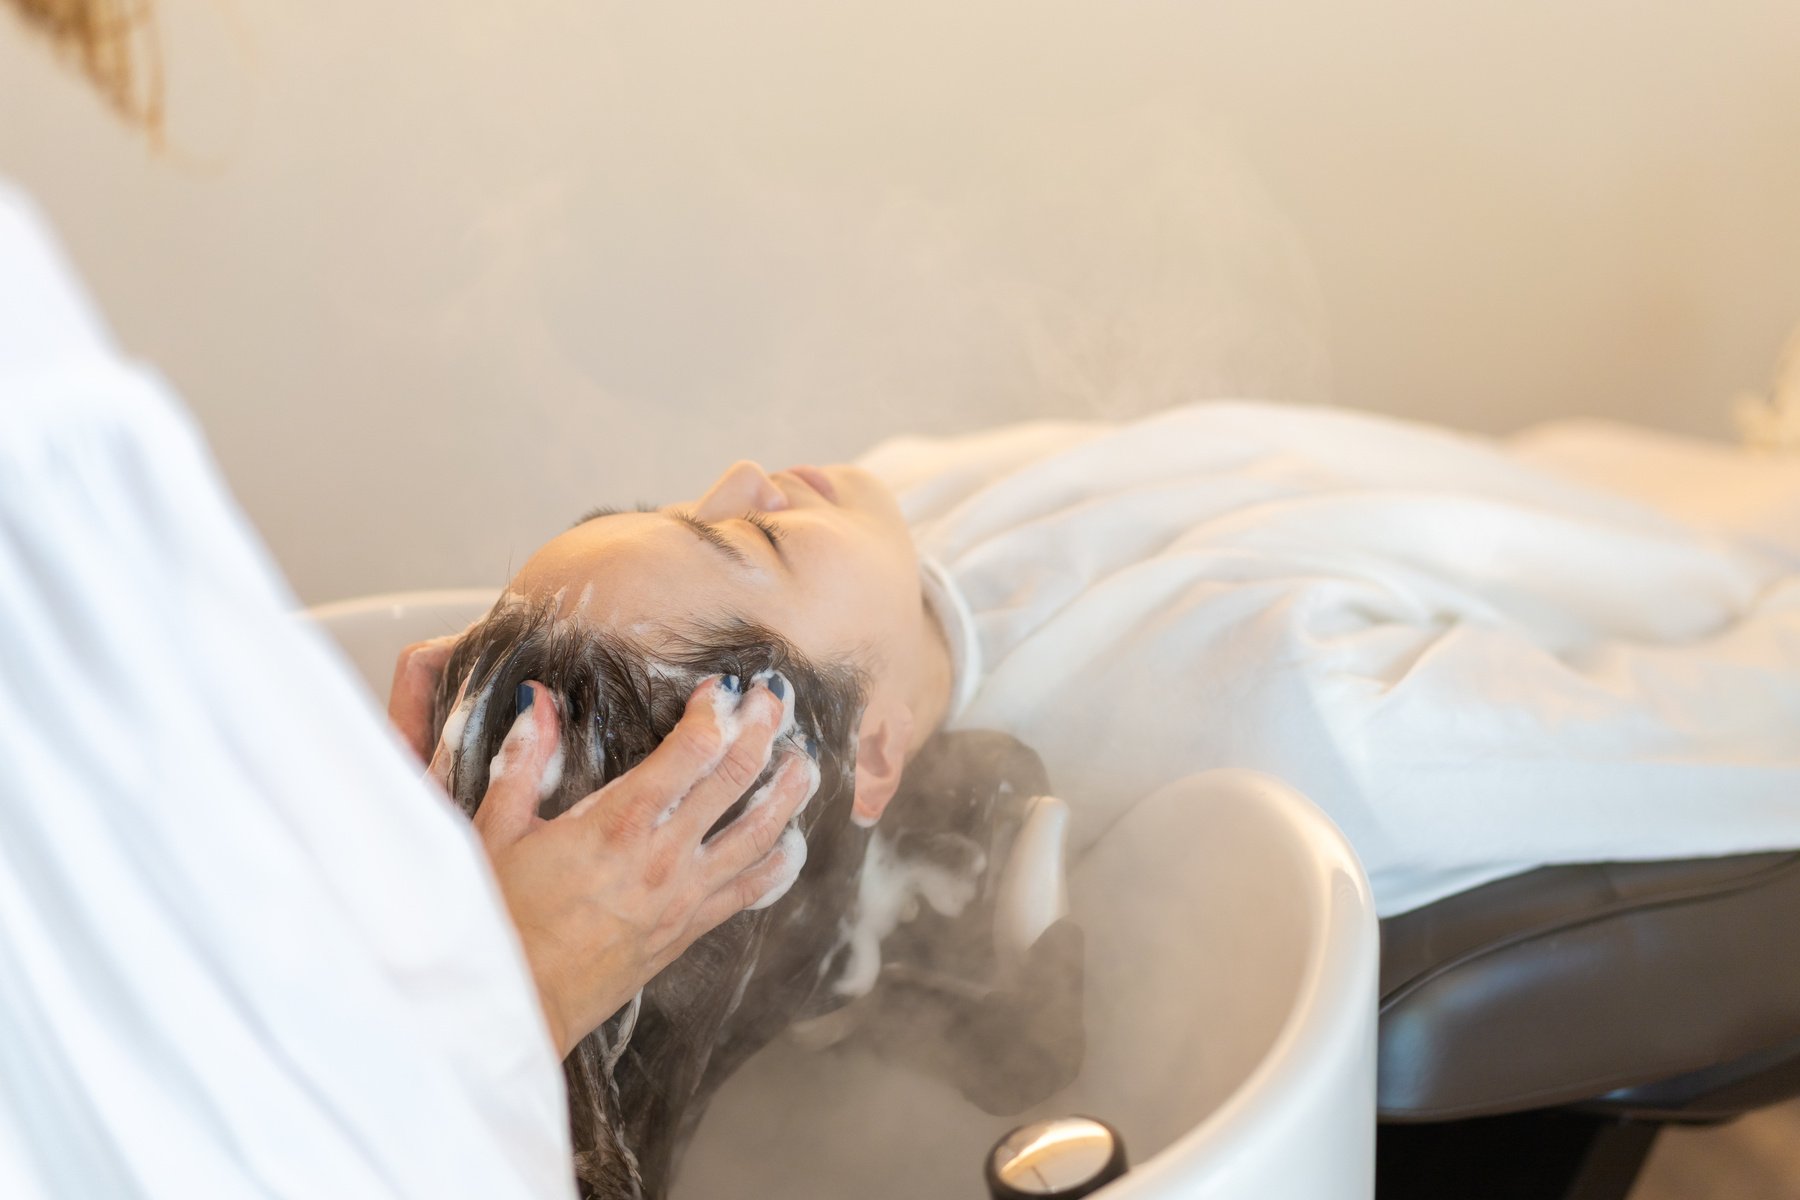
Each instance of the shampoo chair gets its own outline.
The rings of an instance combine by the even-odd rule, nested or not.
[[[1800,1095],[1800,852],[1707,859],[1549,867],[1504,879],[1382,922],[1378,1081],[1378,1200],[1424,1197],[1624,1200],[1660,1131],[1665,1125],[1715,1123]]]

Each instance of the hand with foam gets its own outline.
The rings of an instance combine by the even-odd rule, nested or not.
[[[389,695],[388,714],[390,722],[418,758],[424,762],[429,755],[437,732],[431,724],[433,695],[460,634],[453,634],[411,644],[403,649],[397,659]]]
[[[559,1055],[565,1055],[699,937],[731,916],[785,889],[797,872],[795,841],[783,833],[818,785],[819,771],[807,755],[790,751],[755,803],[709,839],[706,834],[761,776],[791,718],[791,685],[778,675],[745,687],[733,677],[712,677],[693,692],[681,722],[643,762],[549,821],[538,816],[538,802],[559,769],[561,740],[556,705],[539,684],[522,684],[518,715],[491,766],[489,787],[473,818],[520,936]]]

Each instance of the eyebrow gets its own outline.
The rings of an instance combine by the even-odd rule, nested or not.
[[[619,514],[628,510],[613,506],[600,506],[587,511],[580,515],[571,523],[570,528],[576,528],[593,520]],[[638,503],[632,511],[648,513],[654,511],[654,506],[644,503]]]
[[[675,509],[666,514],[686,527],[696,535],[740,566],[752,566],[748,557],[740,550],[714,525],[699,518],[689,510]],[[627,510],[611,506],[602,506],[582,514],[570,528],[578,527],[593,520],[618,514]],[[634,511],[645,513],[654,513],[660,511],[651,505],[639,503]]]

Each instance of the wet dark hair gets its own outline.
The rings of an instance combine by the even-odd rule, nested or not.
[[[795,734],[815,739],[822,781],[798,823],[808,842],[808,860],[788,894],[768,909],[740,913],[700,939],[646,987],[638,1011],[616,1016],[582,1040],[564,1062],[577,1181],[583,1200],[661,1196],[677,1159],[713,1092],[736,1067],[793,1021],[821,1014],[841,1002],[830,986],[843,946],[839,920],[852,905],[869,833],[851,823],[856,735],[865,698],[863,676],[852,663],[814,663],[769,629],[737,620],[667,632],[654,648],[576,618],[559,618],[554,605],[506,599],[461,637],[449,660],[435,697],[434,728],[441,729],[460,703],[469,715],[454,736],[447,785],[455,803],[472,816],[487,789],[489,767],[516,716],[516,688],[528,679],[542,684],[556,701],[562,725],[564,763],[560,783],[539,809],[549,818],[639,763],[677,724],[693,689],[707,675],[781,673],[794,688]]]

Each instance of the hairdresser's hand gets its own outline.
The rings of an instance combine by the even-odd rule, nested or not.
[[[459,635],[453,634],[408,645],[397,658],[389,696],[388,711],[390,722],[423,763],[430,754],[437,732],[430,727],[434,693]]]
[[[782,832],[817,787],[819,770],[808,756],[789,752],[759,799],[714,838],[703,842],[706,832],[745,792],[766,767],[785,706],[765,685],[757,684],[741,697],[715,677],[695,690],[682,721],[641,764],[548,822],[537,815],[540,779],[559,741],[558,713],[543,687],[529,683],[534,699],[516,720],[496,759],[488,791],[474,817],[529,960],[553,1040],[563,1056],[700,936],[747,906],[770,899],[791,884],[805,858],[805,840]]]

